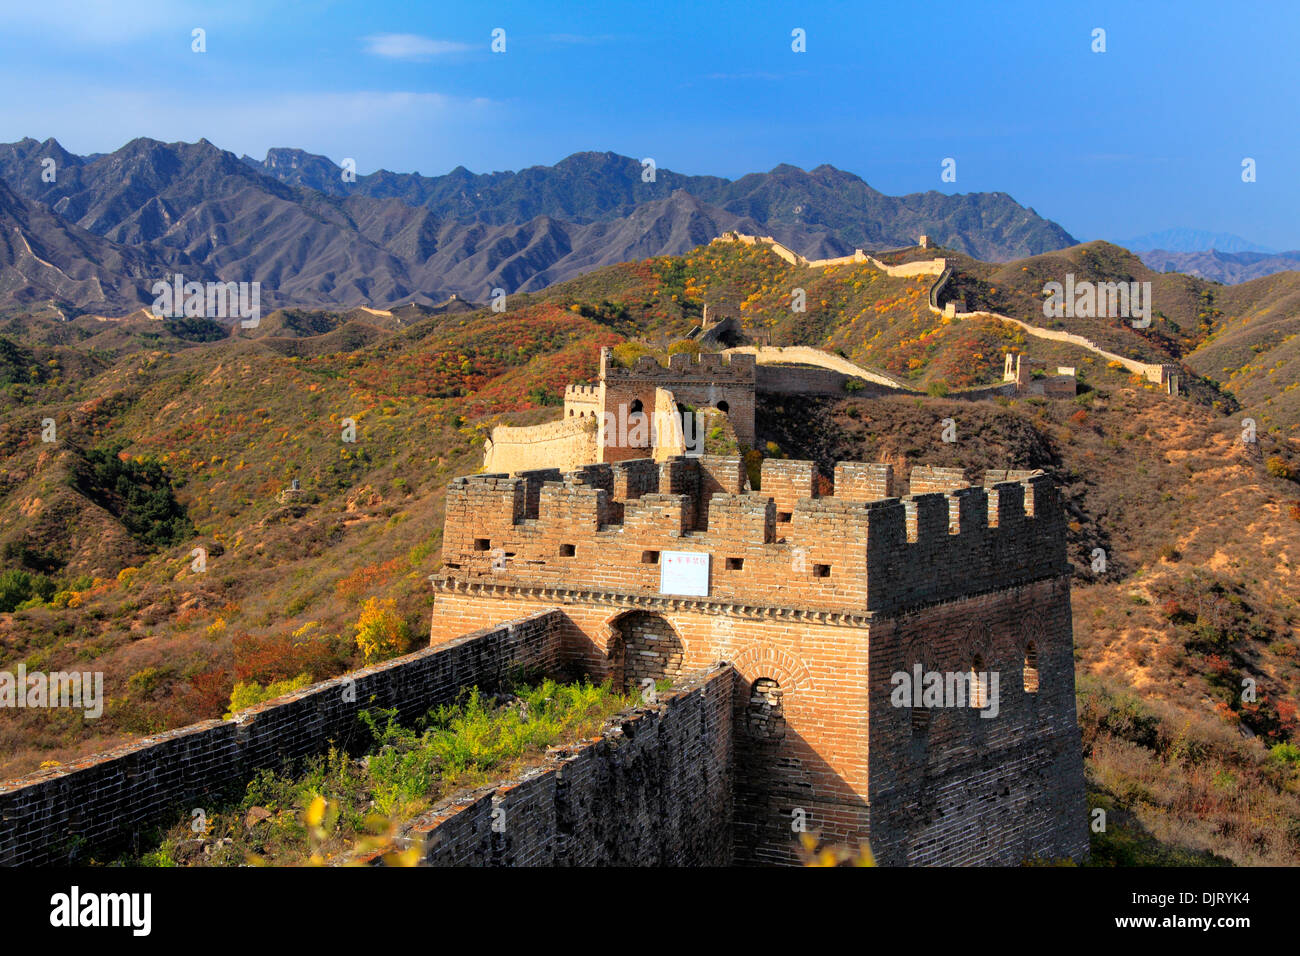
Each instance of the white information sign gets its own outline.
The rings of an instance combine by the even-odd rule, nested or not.
[[[709,584],[710,557],[709,553],[665,551],[660,556],[661,578],[660,589],[662,594],[696,596],[709,596]]]

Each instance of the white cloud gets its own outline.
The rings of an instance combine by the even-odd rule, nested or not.
[[[436,39],[415,34],[390,33],[373,35],[363,38],[366,53],[391,59],[408,60],[426,60],[432,57],[467,51],[473,49],[469,44]]]

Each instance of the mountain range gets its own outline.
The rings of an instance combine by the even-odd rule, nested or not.
[[[111,153],[77,157],[54,140],[25,139],[0,148],[0,310],[47,308],[51,313],[121,315],[150,304],[152,282],[180,271],[188,280],[259,281],[263,308],[387,306],[442,303],[452,294],[483,302],[498,288],[511,292],[534,291],[597,267],[656,255],[680,254],[728,230],[768,234],[811,258],[911,245],[925,232],[934,244],[995,262],[1073,245],[1068,232],[1002,193],[883,195],[853,174],[824,165],[808,171],[787,165],[734,180],[657,170],[649,183],[638,160],[610,153],[578,152],[554,165],[514,171],[476,175],[461,167],[437,178],[381,171],[346,181],[342,166],[302,150],[272,149],[263,161],[237,157],[205,140],[192,144],[136,139]]]
[[[1147,250],[1139,253],[1143,263],[1152,269],[1163,272],[1179,272],[1228,284],[1236,284],[1280,272],[1300,269],[1300,251],[1275,253],[1252,251],[1229,252],[1214,248],[1201,251],[1173,251],[1162,249]]]
[[[1145,234],[1136,238],[1116,240],[1116,244],[1135,252],[1142,253],[1155,250],[1190,253],[1212,250],[1229,253],[1247,252],[1274,253],[1278,250],[1258,244],[1234,234],[1179,227]]]

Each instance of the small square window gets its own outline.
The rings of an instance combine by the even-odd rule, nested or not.
[[[490,550],[490,539],[486,538],[476,538],[474,541],[474,551],[486,551]]]
[[[813,576],[816,577],[825,578],[830,576],[831,566],[824,564],[813,564]]]
[[[792,521],[792,512],[777,512],[777,521],[780,523],[788,523]]]
[[[576,546],[572,544],[560,544],[560,556],[565,557],[572,557],[576,555]]]
[[[642,551],[641,563],[646,564],[658,564],[660,555],[659,551],[651,550]]]
[[[744,565],[744,558],[728,557],[726,560],[726,570],[742,570]]]

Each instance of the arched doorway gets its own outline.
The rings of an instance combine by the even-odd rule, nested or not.
[[[786,729],[785,724],[783,700],[783,692],[778,682],[771,678],[763,677],[752,682],[750,698],[746,708],[746,728],[751,737],[758,741],[767,742],[776,742],[784,738]]]
[[[658,613],[634,610],[612,622],[608,652],[611,676],[615,687],[626,690],[636,689],[646,677],[657,681],[664,679],[675,680],[681,675],[685,653],[682,641],[670,623]]]

